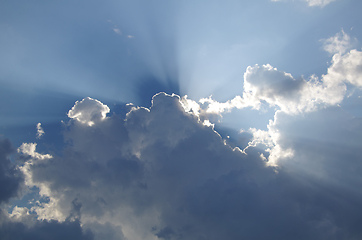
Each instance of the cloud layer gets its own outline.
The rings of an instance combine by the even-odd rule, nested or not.
[[[18,150],[23,162],[20,167],[24,175],[26,185],[32,189],[39,189],[40,201],[29,210],[32,215],[36,214],[38,220],[27,226],[29,211],[25,208],[15,208],[2,225],[2,232],[12,236],[25,235],[38,237],[39,231],[55,233],[67,229],[74,239],[189,239],[348,239],[362,234],[354,223],[359,221],[361,205],[359,195],[330,181],[320,181],[316,175],[308,175],[287,164],[276,167],[268,166],[261,154],[266,152],[250,145],[244,152],[237,148],[233,149],[210,127],[204,125],[199,115],[191,111],[192,107],[185,105],[185,100],[177,96],[161,93],[153,96],[151,108],[133,107],[124,120],[116,115],[104,116],[109,107],[94,99],[88,98],[76,103],[68,115],[71,120],[65,124],[64,136],[67,144],[61,155],[36,153],[36,144],[25,144]],[[309,144],[299,148],[292,142],[299,159]],[[279,144],[285,148],[284,129],[274,125],[283,132]],[[324,168],[325,173],[332,175],[336,168]],[[21,231],[15,232],[15,227]]]

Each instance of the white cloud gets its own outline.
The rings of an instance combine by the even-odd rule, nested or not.
[[[255,108],[258,108],[261,102],[264,101],[268,103],[272,106],[279,106],[283,112],[284,111],[294,113],[302,111],[306,108],[308,108],[307,103],[301,102],[302,100],[303,93],[307,87],[307,82],[303,79],[294,79],[291,74],[280,71],[268,64],[261,66],[256,65],[253,67],[249,66],[244,74],[244,90],[243,97],[249,104]]]
[[[106,114],[110,111],[109,107],[103,104],[97,100],[96,100],[89,97],[83,99],[83,100],[79,102],[77,101],[71,110],[69,110],[68,115],[69,118],[75,119],[80,122],[88,125],[91,126],[96,122],[104,120],[106,118]]]
[[[300,79],[298,85],[295,79],[290,75],[273,68],[269,65],[250,67],[249,66],[244,76],[244,98],[252,99],[256,103],[252,105],[257,107],[261,100],[265,101],[271,105],[279,106],[280,110],[275,113],[274,120],[269,123],[267,135],[263,135],[257,134],[260,130],[252,132],[254,136],[253,141],[249,144],[262,144],[268,147],[267,151],[270,153],[269,160],[269,164],[278,164],[279,160],[293,156],[293,148],[287,147],[280,142],[280,135],[276,126],[280,126],[279,120],[278,116],[284,113],[290,114],[306,113],[311,112],[325,108],[329,106],[335,106],[342,102],[346,94],[347,87],[346,82],[353,87],[362,87],[362,52],[355,49],[348,51],[351,47],[350,38],[344,31],[331,38],[325,40],[324,47],[327,52],[334,53],[332,60],[332,64],[328,69],[326,74],[319,79],[315,76],[311,76],[308,80]],[[280,84],[281,80],[285,82]],[[284,89],[289,86],[288,90]],[[271,141],[274,145],[272,147]],[[247,93],[245,98],[245,92]]]
[[[51,158],[53,157],[49,154],[44,154],[44,155],[37,152],[36,153],[36,149],[37,143],[24,143],[17,149],[18,153],[20,153],[24,155],[28,155],[33,158],[35,159],[42,160]]]
[[[244,89],[242,97],[237,96],[233,99],[223,103],[218,102],[209,97],[200,100],[201,106],[207,110],[202,109],[199,111],[221,115],[225,111],[231,111],[232,108],[242,109],[246,107],[251,107],[255,109],[260,109],[262,103],[267,103],[269,106],[278,108],[273,119],[268,126],[268,131],[264,131],[253,129],[249,130],[253,135],[253,139],[248,146],[266,146],[266,151],[269,152],[269,164],[277,164],[279,159],[293,156],[293,149],[282,147],[279,143],[279,134],[275,127],[278,123],[277,116],[283,113],[291,115],[297,115],[304,114],[340,104],[346,96],[348,83],[350,88],[362,88],[362,52],[355,49],[349,50],[352,46],[350,38],[345,32],[342,31],[333,37],[324,40],[324,49],[328,52],[333,53],[331,64],[327,70],[327,74],[323,75],[319,78],[313,75],[306,79],[302,78],[296,79],[290,74],[279,70],[268,64],[260,66],[259,65],[249,66],[244,74]]]
[[[348,51],[352,45],[349,36],[342,31],[335,36],[324,40],[324,49],[330,53],[334,53],[331,66],[327,69],[327,74],[323,75],[319,78],[313,75],[306,79],[302,77],[295,79],[291,74],[277,69],[268,64],[260,66],[259,65],[249,66],[244,74],[244,89],[242,97],[238,96],[224,103],[220,103],[210,98],[205,98],[200,100],[201,105],[207,103],[206,112],[218,114],[236,108],[241,109],[247,107],[252,107],[258,110],[263,101],[267,103],[271,106],[276,106],[282,111],[291,114],[296,114],[313,111],[328,106],[339,104],[345,96],[347,88],[346,83],[356,87],[362,87],[362,52],[355,49]]]
[[[198,103],[197,102],[190,99],[189,100],[187,94],[180,99],[180,101],[185,111],[189,113],[193,114],[197,116],[200,116],[200,113],[201,109]]]
[[[116,34],[121,35],[122,35],[122,33],[120,29],[115,27],[114,29],[113,27],[113,30]]]
[[[36,138],[40,139],[45,133],[42,127],[41,128],[41,123],[38,123],[36,127],[37,129],[37,131]]]
[[[208,120],[204,120],[203,123],[204,126],[210,127],[214,128],[215,124],[213,124]]]
[[[355,49],[352,50],[344,54],[336,53],[333,57],[332,61],[332,65],[328,69],[328,73],[323,76],[323,80],[326,84],[331,85],[343,84],[345,82],[358,87],[362,87],[362,52]]]
[[[347,34],[342,30],[342,31],[338,33],[334,36],[327,39],[322,39],[321,41],[323,42],[324,46],[324,50],[332,54],[337,54],[335,53],[343,54],[347,52],[347,50],[351,49],[352,47],[350,36]]]
[[[224,103],[221,103],[214,100],[211,97],[207,98],[203,98],[199,100],[200,103],[205,105],[206,103],[206,113],[211,113],[218,114],[225,111],[229,111],[234,108],[241,109],[252,105],[253,104],[244,99],[239,96],[236,96],[235,98]]]
[[[302,78],[296,79],[290,74],[279,70],[268,64],[260,66],[259,65],[249,66],[244,74],[244,91],[242,97],[238,96],[224,103],[220,103],[210,98],[200,100],[201,105],[207,103],[206,112],[218,114],[225,111],[229,111],[234,108],[241,109],[247,107],[251,107],[255,109],[259,109],[263,101],[271,106],[280,108],[281,111],[291,114],[297,114],[316,110],[319,107],[336,104],[343,99],[345,91],[344,85],[339,82],[335,84],[325,84],[313,75],[308,81]]]
[[[303,1],[309,4],[307,5],[311,7],[318,6],[323,7],[337,0],[301,0]],[[290,1],[295,1],[293,0],[270,0],[273,2]]]
[[[336,1],[334,0],[303,0],[307,2],[309,6],[319,6],[323,7],[329,4],[330,3]]]
[[[292,148],[284,146],[280,144],[281,137],[282,137],[277,127],[276,128],[276,123],[279,123],[279,119],[278,115],[282,112],[280,110],[275,113],[274,120],[270,120],[268,126],[268,130],[263,130],[252,128],[249,129],[249,131],[253,136],[247,147],[242,151],[246,151],[249,147],[256,147],[264,149],[267,154],[265,154],[266,156],[262,153],[262,158],[264,158],[269,166],[278,166],[280,159],[290,158],[294,156],[294,152]]]

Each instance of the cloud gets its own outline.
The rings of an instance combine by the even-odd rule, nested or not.
[[[1,222],[0,223],[0,238],[6,240],[45,240],[50,239],[59,240],[63,239],[86,240],[94,240],[93,235],[90,231],[84,232],[81,227],[79,220],[73,221],[68,220],[63,222],[59,222],[54,220],[48,221],[41,221],[35,220],[29,215],[29,211],[26,209],[16,209],[18,211],[17,220],[12,215],[6,216],[7,214],[3,212],[0,213]],[[20,222],[21,218],[27,218],[27,222],[21,221]],[[25,216],[21,216],[24,214]]]
[[[333,57],[332,61],[332,65],[328,69],[328,73],[322,77],[324,81],[325,81],[327,85],[331,86],[340,85],[344,83],[348,83],[354,86],[362,87],[362,79],[361,75],[362,71],[362,52],[355,49],[353,49],[345,54],[336,53]]]
[[[113,25],[112,29],[117,35],[121,35],[123,34],[121,30],[117,25],[116,23],[111,20],[107,20],[107,22],[111,23]],[[130,39],[135,38],[133,35],[126,35],[125,37]]]
[[[120,29],[118,28],[113,28],[113,30],[116,34],[121,35],[122,35],[122,33]]]
[[[17,149],[18,153],[29,155],[35,159],[42,159],[51,158],[53,157],[49,154],[44,154],[44,155],[37,152],[36,153],[36,149],[37,143],[24,143]]]
[[[37,132],[36,137],[38,139],[40,139],[45,133],[42,127],[41,128],[41,123],[38,123],[36,127],[37,128]]]
[[[60,223],[56,221],[40,221],[33,227],[28,228],[24,224],[20,223],[12,223],[12,222],[4,224],[0,227],[0,235],[1,239],[8,240],[45,240],[49,239],[60,240],[66,239],[83,240],[92,240],[93,238],[90,232],[84,234],[78,222],[64,222]]]
[[[305,0],[308,4],[310,6],[319,6],[323,7],[329,4],[330,3],[336,1],[334,0]]]
[[[258,108],[262,100],[268,103],[272,106],[279,106],[282,111],[290,112],[292,113],[300,111],[310,108],[307,102],[308,100],[304,101],[303,96],[308,86],[307,82],[303,79],[294,79],[291,74],[280,71],[268,64],[261,66],[256,65],[252,67],[250,65],[244,74],[244,91],[243,98],[251,105],[255,108]]]
[[[4,209],[0,209],[0,238],[6,240],[11,240],[24,239],[28,240],[43,239],[63,239],[90,240],[94,238],[90,231],[83,233],[79,220],[73,221],[68,220],[63,222],[53,221],[39,221],[34,219],[34,215],[30,214],[28,208],[16,207],[16,205],[13,209],[11,214],[7,213]],[[24,191],[24,179],[22,174],[9,159],[9,154],[14,153],[9,140],[5,139],[0,140],[0,202],[3,208],[11,199],[20,196],[20,190]],[[32,157],[36,157],[40,153],[35,154],[30,150],[35,150],[35,145],[33,149],[28,148],[28,153],[32,154]]]
[[[18,196],[18,193],[22,184],[23,179],[21,173],[14,165],[9,159],[9,155],[14,152],[13,151],[10,141],[7,139],[0,139],[0,203],[8,202],[10,198]]]
[[[96,122],[104,120],[106,118],[106,114],[111,110],[108,107],[97,100],[87,97],[81,101],[76,103],[70,111],[69,109],[68,116],[70,118],[75,119],[80,122],[88,125],[91,126]]]
[[[220,114],[225,111],[229,111],[234,108],[242,109],[248,107],[259,109],[263,103],[277,107],[274,120],[269,123],[267,131],[252,129],[248,130],[253,134],[253,139],[248,146],[264,146],[269,155],[268,159],[270,164],[276,164],[279,159],[293,156],[293,148],[287,147],[283,147],[279,144],[280,134],[275,126],[280,124],[278,122],[278,117],[284,113],[291,115],[296,115],[312,112],[340,104],[346,96],[348,84],[350,89],[359,88],[362,86],[361,74],[362,58],[362,52],[355,49],[351,49],[353,45],[349,36],[343,30],[330,38],[323,40],[324,44],[324,49],[328,52],[333,54],[331,64],[327,70],[327,74],[323,75],[319,78],[313,75],[306,79],[302,78],[296,79],[290,74],[277,69],[268,64],[260,66],[258,65],[248,67],[244,75],[244,91],[242,97],[238,96],[224,103],[220,103],[210,98],[200,100],[207,112],[215,114]],[[203,112],[202,108],[199,112]]]
[[[225,111],[229,111],[234,108],[241,109],[249,107],[259,110],[263,102],[267,103],[272,107],[277,107],[282,111],[291,114],[297,114],[312,111],[324,106],[337,104],[343,99],[345,91],[344,85],[342,85],[342,80],[338,81],[333,84],[326,84],[313,75],[308,81],[303,78],[296,79],[290,74],[273,67],[269,64],[258,66],[260,65],[249,66],[244,74],[244,89],[242,97],[238,96],[224,103],[220,103],[210,98],[200,100],[201,105],[206,103],[206,112],[218,114]]]
[[[70,120],[64,124],[64,136],[67,144],[60,155],[37,153],[35,144],[23,144],[18,152],[25,162],[20,166],[29,189],[39,189],[40,198],[44,199],[31,207],[30,212],[36,214],[38,219],[31,230],[27,230],[26,209],[14,208],[12,216],[17,219],[20,234],[47,228],[64,229],[69,227],[77,237],[87,239],[87,230],[91,231],[95,239],[242,239],[347,239],[353,236],[362,236],[360,229],[352,225],[359,220],[361,205],[360,196],[343,185],[343,177],[339,178],[339,184],[332,181],[320,181],[319,176],[301,172],[291,164],[282,163],[277,167],[268,165],[264,156],[273,155],[257,147],[262,143],[275,150],[275,143],[283,149],[293,148],[295,159],[303,160],[305,155],[318,161],[305,143],[299,149],[297,139],[288,142],[287,132],[291,129],[279,127],[287,117],[298,119],[293,115],[280,111],[269,125],[269,131],[253,130],[254,142],[243,151],[229,146],[214,129],[204,125],[201,118],[203,114],[193,100],[159,92],[152,99],[151,109],[133,106],[124,119],[114,114],[107,117],[108,107],[95,99],[87,98],[75,103],[69,114]],[[283,76],[294,82],[290,76],[276,70],[268,68],[272,75]],[[13,232],[15,222],[3,225],[3,232]],[[331,166],[323,169],[331,177],[339,170]],[[345,171],[354,177],[355,183],[359,183],[358,172],[349,171]],[[333,164],[342,164],[341,159],[336,157]],[[94,123],[89,127],[89,120]],[[292,157],[285,154],[285,159]]]
[[[265,103],[272,107],[276,107],[274,119],[268,123],[268,131],[264,131],[253,129],[248,130],[253,134],[253,139],[248,146],[264,146],[269,155],[268,159],[270,164],[277,164],[278,160],[284,158],[293,156],[293,148],[284,148],[279,144],[280,134],[278,130],[275,126],[279,126],[278,117],[285,113],[289,115],[296,115],[305,114],[340,104],[347,94],[347,85],[351,89],[357,89],[362,87],[361,68],[362,70],[362,52],[355,49],[351,49],[352,45],[350,37],[342,30],[333,37],[324,40],[324,49],[328,52],[333,54],[331,64],[327,70],[327,74],[323,75],[319,78],[313,74],[308,79],[302,78],[296,79],[290,74],[279,70],[268,64],[260,66],[259,65],[249,66],[244,74],[244,89],[242,97],[238,96],[224,103],[220,103],[210,98],[206,99],[201,99],[199,103],[204,104],[204,111],[219,115],[225,111],[229,111],[234,108],[242,109],[246,107],[251,107],[255,109],[260,109],[261,105]]]
[[[328,53],[333,53],[331,64],[327,70],[327,74],[323,75],[319,78],[313,75],[306,79],[303,77],[296,79],[290,74],[273,67],[270,64],[249,66],[244,74],[244,89],[242,97],[238,96],[224,103],[220,103],[210,98],[201,99],[200,103],[205,105],[206,112],[210,113],[219,114],[225,111],[229,111],[234,108],[241,109],[247,107],[251,107],[255,109],[259,109],[263,101],[271,106],[276,106],[283,112],[290,114],[299,114],[307,112],[315,111],[321,108],[336,105],[342,102],[346,94],[348,84],[352,87],[362,88],[361,68],[362,70],[362,52],[355,49],[351,49],[352,45],[350,38],[343,30],[333,37],[323,40],[324,48]]]
[[[337,1],[335,0],[303,0],[303,1],[308,3],[308,6],[312,7],[317,6],[323,7],[331,3],[332,2]],[[273,2],[287,1],[289,0],[270,0]],[[291,0],[293,1],[295,0]]]
[[[324,50],[332,54],[337,54],[335,53],[343,54],[352,47],[350,36],[347,34],[342,30],[342,31],[338,33],[334,36],[327,39],[322,39],[324,46]]]

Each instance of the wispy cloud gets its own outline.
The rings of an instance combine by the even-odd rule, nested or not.
[[[337,54],[335,53],[343,54],[345,53],[352,48],[352,44],[350,36],[347,34],[342,30],[342,31],[338,33],[334,36],[327,39],[322,39],[324,50],[332,54]]]
[[[122,35],[122,33],[120,29],[118,28],[113,28],[113,30],[116,34],[121,35]]]
[[[299,1],[303,1],[307,3],[309,5],[307,6],[314,7],[316,6],[323,7],[337,0],[301,0]],[[272,0],[270,1],[274,2],[291,1],[295,1],[293,0]]]
[[[303,0],[307,2],[309,6],[318,6],[323,7],[331,3],[332,2],[337,1],[335,0]]]
[[[36,126],[37,131],[36,136],[36,138],[40,139],[45,133],[42,127],[41,128],[41,123],[38,123]]]

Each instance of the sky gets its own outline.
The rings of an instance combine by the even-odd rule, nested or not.
[[[268,239],[272,240],[337,239],[353,240],[362,239],[362,155],[361,150],[362,140],[362,2],[358,0],[220,0],[168,1],[162,0],[48,1],[2,0],[0,7],[0,238],[6,240],[78,239],[87,240],[211,240]]]

